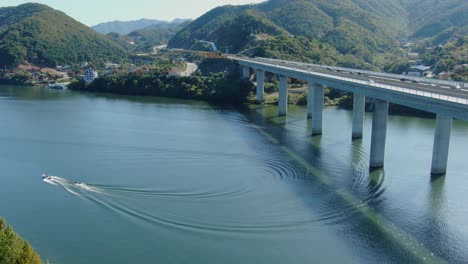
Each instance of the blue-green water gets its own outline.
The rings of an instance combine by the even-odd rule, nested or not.
[[[276,117],[277,109],[273,106],[253,106],[242,110],[211,106],[205,103],[164,99],[103,96],[48,90],[43,88],[0,86],[0,214],[47,259],[54,263],[416,263],[468,263],[468,206],[465,201],[468,190],[468,165],[466,161],[468,124],[456,121],[453,128],[448,175],[432,179],[429,173],[435,120],[393,116],[389,120],[385,170],[369,173],[368,169],[371,114],[366,117],[364,140],[351,141],[351,112],[328,107],[324,114],[324,136],[312,138],[304,107],[291,107],[289,117]],[[40,175],[45,172],[55,176],[48,182],[42,182]]]

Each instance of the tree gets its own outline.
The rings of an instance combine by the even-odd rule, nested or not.
[[[42,262],[39,256],[29,244],[18,236],[13,230],[10,226],[7,226],[4,220],[0,218],[0,263],[5,264],[41,264]]]

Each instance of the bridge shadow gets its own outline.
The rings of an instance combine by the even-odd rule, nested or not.
[[[310,122],[307,122],[305,131],[294,130],[295,119],[290,117],[278,117],[276,107],[258,105],[254,107],[238,109],[248,120],[259,127],[261,134],[266,135],[271,143],[275,144],[283,154],[293,161],[295,166],[303,168],[307,171],[304,182],[310,190],[310,196],[304,196],[298,189],[297,193],[311,213],[317,216],[316,221],[326,225],[336,226],[336,230],[347,230],[341,233],[345,238],[353,237],[350,242],[354,244],[353,239],[358,239],[362,243],[372,248],[374,252],[369,252],[378,256],[383,255],[392,262],[399,263],[421,263],[421,256],[415,255],[408,242],[397,236],[390,226],[374,219],[385,214],[385,208],[382,204],[385,200],[384,196],[385,170],[381,169],[371,170],[353,167],[354,160],[362,160],[361,154],[357,153],[351,155],[351,161],[349,165],[338,159],[333,159],[332,155],[324,149],[324,138],[320,136],[312,136]],[[362,139],[352,140],[353,149],[362,148]],[[358,186],[353,186],[353,179],[356,175],[358,170],[361,178],[354,181],[359,181]],[[336,166],[330,167],[327,159],[332,159]],[[367,182],[367,186],[362,188],[361,184]],[[364,166],[368,166],[367,162],[361,162]],[[299,187],[291,185],[292,190]],[[327,212],[323,215],[321,211]]]

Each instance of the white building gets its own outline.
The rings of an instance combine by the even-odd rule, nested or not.
[[[431,67],[430,66],[418,65],[416,66],[411,67],[411,69],[408,73],[408,76],[425,77],[432,73],[430,71]]]
[[[84,73],[84,81],[89,84],[90,83],[95,79],[98,77],[98,72],[91,68],[87,68]]]

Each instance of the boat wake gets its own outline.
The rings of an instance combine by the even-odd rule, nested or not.
[[[56,176],[47,176],[49,177],[43,179],[43,182],[53,185],[62,187],[64,189],[68,192],[77,196],[81,196],[83,195],[83,191],[105,194],[104,190],[92,185],[88,185],[84,183],[75,182],[71,182],[63,178]]]

